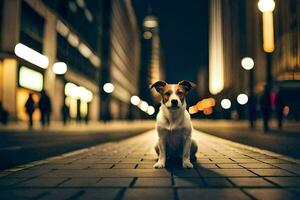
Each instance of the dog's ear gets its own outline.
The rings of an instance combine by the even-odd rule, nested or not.
[[[150,89],[152,89],[154,87],[155,88],[157,92],[161,93],[164,88],[167,84],[165,81],[158,81],[156,82],[151,85],[150,84]]]
[[[179,82],[178,81],[178,85],[182,86],[187,92],[191,89],[194,88],[196,88],[196,84],[193,83],[189,81],[183,80]]]

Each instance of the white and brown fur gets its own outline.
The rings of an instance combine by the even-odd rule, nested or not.
[[[197,150],[197,146],[195,142],[191,139],[192,133],[192,125],[190,116],[186,108],[186,102],[185,98],[190,89],[195,88],[195,84],[188,81],[181,81],[176,84],[169,84],[163,81],[158,81],[150,86],[155,88],[157,92],[161,95],[161,106],[156,118],[156,130],[157,130],[159,139],[155,149],[159,157],[157,163],[154,164],[153,168],[163,168],[166,166],[167,156],[173,156],[178,157],[182,159],[182,167],[187,168],[193,168],[193,164],[191,162],[191,157],[195,159],[195,154]]]

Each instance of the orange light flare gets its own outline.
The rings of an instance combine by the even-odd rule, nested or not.
[[[213,111],[212,107],[211,107],[204,109],[203,114],[205,115],[209,115],[213,113]]]
[[[289,114],[290,110],[289,106],[285,106],[283,109],[283,113],[285,117],[286,116]]]
[[[192,106],[189,108],[189,112],[190,114],[194,114],[200,111],[203,111],[204,114],[208,115],[212,113],[213,112],[212,107],[216,106],[215,105],[215,99],[213,98],[205,98],[207,99],[203,99],[196,104],[197,105]]]

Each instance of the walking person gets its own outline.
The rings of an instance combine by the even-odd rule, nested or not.
[[[30,93],[28,98],[25,104],[25,109],[28,116],[29,121],[28,122],[30,123],[28,124],[30,129],[33,127],[33,115],[35,108],[35,103],[33,97],[33,93]]]
[[[42,90],[39,101],[38,105],[40,110],[41,118],[41,122],[42,126],[48,125],[49,127],[50,123],[50,119],[51,113],[52,110],[50,97],[48,96],[45,90]]]
[[[271,99],[270,90],[268,87],[269,86],[265,86],[263,93],[260,99],[260,109],[262,114],[263,120],[263,124],[264,132],[268,132],[269,130],[269,120],[271,115],[272,109]]]
[[[63,122],[65,126],[67,123],[68,121],[69,123],[70,115],[69,107],[65,104],[67,103],[63,103],[62,109],[61,110],[63,118]]]
[[[276,113],[278,125],[278,129],[282,129],[283,113],[285,105],[285,98],[284,94],[281,87],[280,89],[279,87],[279,89],[276,95],[275,100]]]
[[[0,101],[0,121],[3,125],[7,125],[8,121],[9,114],[7,110],[3,107],[2,101]]]

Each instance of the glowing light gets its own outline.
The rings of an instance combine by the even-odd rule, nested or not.
[[[99,57],[93,54],[92,54],[89,59],[92,64],[96,67],[99,67],[101,63],[101,61]]]
[[[32,49],[21,43],[18,43],[15,47],[14,51],[17,56],[35,65],[40,67],[41,68],[46,69],[48,66],[49,62],[48,57]]]
[[[287,116],[289,114],[290,110],[289,106],[284,106],[283,111],[284,116]]]
[[[131,103],[134,105],[138,105],[140,102],[141,101],[139,97],[137,96],[132,96],[131,99]]]
[[[248,96],[245,94],[239,94],[237,97],[237,102],[242,105],[246,104],[248,101]]]
[[[231,106],[231,101],[228,99],[224,99],[221,101],[221,105],[223,109],[229,109]]]
[[[89,56],[93,53],[92,52],[85,44],[81,43],[80,43],[78,47],[80,53],[86,58],[91,57]]]
[[[81,8],[84,8],[85,6],[85,4],[84,0],[76,0],[77,5]]]
[[[88,9],[84,9],[84,13],[87,20],[91,23],[93,21],[93,17],[91,13]]]
[[[105,83],[103,86],[103,90],[107,93],[112,93],[114,90],[114,85],[111,83]]]
[[[59,20],[58,19],[56,26],[56,28],[57,32],[61,34],[62,36],[67,37],[68,33],[69,33],[69,29],[64,23]]]
[[[209,90],[211,94],[215,95],[222,91],[224,87],[224,69],[223,46],[223,38],[222,27],[221,4],[221,0],[211,0],[211,6],[210,19],[211,21],[209,29],[210,34],[209,49]]]
[[[241,63],[242,67],[246,70],[250,70],[254,67],[254,63],[253,59],[249,57],[246,57],[242,59]]]
[[[89,90],[84,87],[81,86],[77,88],[78,92],[79,97],[78,95],[78,97],[83,101],[87,102],[91,102],[93,98],[93,93]]]
[[[188,109],[190,114],[195,114],[199,111],[198,110],[196,106],[190,106],[192,107],[188,107],[190,108]]]
[[[66,82],[65,89],[65,95],[70,97],[74,99],[75,99],[79,98],[80,94],[79,93],[80,91],[78,90],[78,86],[73,83],[69,82],[67,84]]]
[[[158,26],[158,22],[156,17],[152,16],[147,16],[144,20],[143,25],[145,26],[143,27],[150,28],[154,28]]]
[[[144,39],[148,40],[152,38],[152,33],[149,31],[145,31],[143,34]]]
[[[153,115],[155,112],[155,108],[153,106],[149,106],[147,110],[148,115]]]
[[[275,48],[274,39],[274,30],[273,13],[271,12],[263,12],[263,48],[265,52],[269,53],[273,52]]]
[[[259,0],[258,5],[259,10],[262,12],[272,12],[275,8],[275,4],[274,0]]]
[[[79,41],[78,37],[74,34],[70,32],[67,39],[70,45],[74,47],[77,47],[79,45]]]
[[[145,112],[147,111],[148,107],[148,103],[144,101],[142,101],[140,105],[140,109]]]
[[[43,75],[40,73],[36,71],[35,71],[23,66],[21,66],[19,72],[19,85],[25,88],[27,88],[36,91],[41,91],[43,88]]]
[[[213,111],[212,107],[207,107],[209,108],[205,108],[203,112],[204,115],[209,115],[213,113]]]
[[[57,62],[53,64],[52,69],[54,73],[60,75],[65,74],[67,70],[67,66],[66,63],[62,62]]]
[[[273,52],[275,48],[274,41],[274,27],[273,16],[273,12],[275,8],[275,4],[274,0],[259,0],[258,5],[259,10],[262,12],[262,16],[263,32],[263,48],[265,52],[269,53]]]

